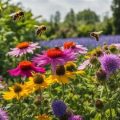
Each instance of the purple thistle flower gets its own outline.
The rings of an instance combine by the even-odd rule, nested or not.
[[[106,73],[112,73],[116,71],[118,69],[120,69],[120,59],[117,55],[111,54],[106,54],[102,56],[99,58],[99,60],[101,64],[102,69],[105,70]]]
[[[74,115],[69,118],[67,119],[70,120],[84,120],[82,119],[84,118],[79,115]]]
[[[0,108],[0,120],[8,120],[8,116],[6,112]]]
[[[66,113],[67,106],[66,106],[64,102],[59,100],[54,100],[56,101],[53,101],[52,105],[52,109],[55,116],[59,117],[59,118],[65,115]]]

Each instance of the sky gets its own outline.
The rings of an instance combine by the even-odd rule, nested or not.
[[[56,11],[60,11],[61,13],[61,14],[62,20],[66,14],[69,12],[72,7],[77,14],[78,11],[82,11],[82,10],[90,8],[90,9],[94,11],[99,15],[102,17],[107,13],[109,15],[111,15],[111,11],[110,8],[112,1],[113,0],[12,0],[12,4],[13,3],[17,4],[15,3],[21,2],[23,7],[28,10],[31,9],[33,14],[35,15],[33,16],[37,16],[40,15],[44,16],[45,19],[49,19],[51,14],[52,16]]]

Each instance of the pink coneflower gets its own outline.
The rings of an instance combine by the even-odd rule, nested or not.
[[[44,66],[48,64],[51,64],[51,66],[54,73],[57,65],[62,65],[69,61],[71,61],[75,59],[76,58],[76,54],[74,53],[70,50],[62,50],[59,48],[53,48],[49,49],[42,54],[43,55],[39,54],[35,57],[33,58],[33,62],[39,66]]]
[[[33,53],[34,50],[41,47],[38,46],[38,43],[37,43],[23,42],[21,43],[20,43],[15,47],[17,48],[12,48],[10,52],[8,52],[8,55],[16,57],[21,56],[27,53]]]
[[[83,54],[87,53],[87,48],[83,47],[82,45],[78,45],[74,42],[70,41],[66,42],[64,44],[64,49],[71,49],[73,52]]]
[[[31,76],[31,72],[34,72],[32,71],[37,72],[44,73],[45,71],[45,69],[40,67],[36,67],[32,62],[28,61],[23,61],[21,62],[20,62],[18,66],[17,67],[17,68],[10,70],[8,70],[9,74],[12,76],[18,76],[27,77]]]
[[[70,117],[69,116],[68,120],[83,120],[83,117],[79,115],[74,115]]]
[[[7,112],[0,108],[0,120],[9,120]]]
[[[81,64],[80,65],[78,68],[78,70],[84,70],[89,64],[90,66],[90,60],[88,60],[90,59],[86,60]]]

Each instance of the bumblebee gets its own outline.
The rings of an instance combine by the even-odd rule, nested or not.
[[[24,12],[22,11],[18,11],[10,15],[14,21],[20,20],[20,19],[24,17]]]
[[[34,26],[37,27],[36,31],[35,32],[37,36],[41,36],[41,34],[47,30],[46,26],[44,25],[40,25],[42,26]]]
[[[99,38],[100,34],[104,31],[101,31],[97,32],[92,32],[91,31],[90,36],[96,40],[97,41],[99,41]]]

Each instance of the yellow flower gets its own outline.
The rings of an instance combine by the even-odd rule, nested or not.
[[[54,80],[54,82],[57,82],[63,84],[69,83],[70,79],[74,79],[75,77],[75,75],[71,74],[71,72],[66,71],[64,65],[61,65],[57,66],[56,70],[56,74],[54,75],[52,75],[48,78]]]
[[[27,82],[26,83],[28,87],[28,89],[29,87],[31,91],[41,90],[42,89],[46,88],[52,83],[52,79],[48,79],[44,77],[46,76],[39,73],[33,73],[33,76],[31,77],[29,77],[29,81]],[[34,89],[31,89],[32,88]]]
[[[27,90],[25,85],[16,83],[14,86],[10,87],[9,86],[9,91],[3,93],[3,98],[6,100],[10,100],[15,98],[19,100],[20,98],[25,96],[29,94],[28,90]]]
[[[74,62],[70,61],[71,62],[67,62],[65,65],[65,67],[66,71],[70,72],[70,73],[75,75],[76,74],[81,75],[85,74],[85,71],[81,70],[77,70],[77,66]]]
[[[102,53],[102,51],[100,47],[98,47],[94,49],[87,53],[88,54],[84,57],[87,58],[91,58],[91,56],[98,56],[99,57]]]
[[[42,115],[41,115],[34,117],[38,120],[50,120],[52,119],[48,116],[44,114]]]

